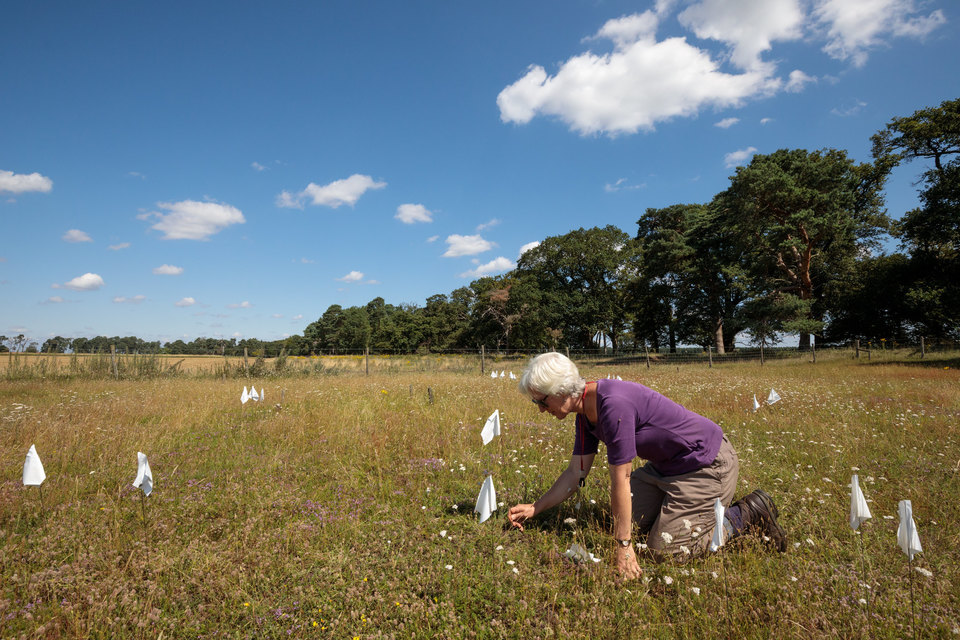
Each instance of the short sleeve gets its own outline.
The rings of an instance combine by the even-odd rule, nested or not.
[[[589,430],[586,419],[581,415],[577,413],[575,423],[575,439],[573,455],[588,455],[597,453],[599,441],[595,434]]]

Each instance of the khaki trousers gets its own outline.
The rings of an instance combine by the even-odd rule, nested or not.
[[[631,483],[633,518],[642,534],[647,534],[647,547],[656,559],[663,560],[673,557],[680,559],[692,558],[705,553],[709,545],[715,524],[714,503],[718,496],[725,507],[731,505],[735,493],[739,470],[738,456],[725,435],[719,451],[712,465],[686,474],[662,476],[649,463],[631,473]]]

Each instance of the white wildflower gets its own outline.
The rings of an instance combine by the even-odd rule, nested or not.
[[[440,537],[442,538],[446,537],[447,531],[445,530],[441,530],[439,533]]]
[[[690,590],[693,594],[699,596],[700,594],[700,588],[698,587],[691,587]]]
[[[444,567],[448,570],[452,570],[453,569],[453,565],[452,565],[449,564]]]
[[[683,519],[682,522],[685,530],[689,531],[692,527],[692,525],[691,521],[687,519]]]
[[[671,585],[673,582],[673,578],[669,576],[664,576],[663,578],[663,582],[667,585]]]
[[[924,568],[917,566],[919,567],[915,567],[915,570],[922,575],[929,578],[933,577],[933,573],[931,571]]]
[[[669,533],[665,531],[660,533],[660,535],[663,540],[667,545],[671,544],[673,540],[673,536]]]

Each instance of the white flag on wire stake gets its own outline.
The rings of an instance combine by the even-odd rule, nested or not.
[[[590,562],[599,563],[601,560],[595,557],[593,553],[589,552],[577,543],[572,543],[569,549],[565,553],[566,556],[578,564],[581,563]]]
[[[780,396],[772,387],[766,401],[767,405],[772,405],[781,400]]]
[[[249,401],[250,397],[247,389],[244,385],[243,390],[241,397],[241,404],[245,404]]]
[[[900,520],[897,533],[899,545],[910,561],[912,561],[915,554],[922,553],[922,549],[914,520],[912,514],[912,504],[910,500],[900,500],[898,508],[899,516]]]
[[[255,402],[259,401],[260,398],[255,387],[252,386],[250,392],[250,399],[254,401]]]
[[[44,481],[46,477],[44,469],[34,444],[29,449],[24,463],[22,481],[25,486],[40,486]]]
[[[259,400],[262,402],[265,400],[265,394],[264,389],[265,388],[261,387]]]
[[[496,494],[492,479],[492,475],[488,475],[485,480],[481,488],[474,511],[479,513],[479,523],[484,523],[497,508],[496,498]]]
[[[861,524],[872,517],[872,516],[863,493],[860,487],[857,474],[853,474],[851,482],[851,492],[850,525],[853,530],[857,530]]]
[[[490,416],[487,420],[481,432],[481,437],[484,445],[488,444],[496,436],[500,436],[500,419],[499,410],[497,409]]]
[[[710,552],[716,552],[724,543],[724,529],[723,525],[724,513],[725,510],[719,498],[716,498],[714,503],[715,521],[715,525],[712,538],[710,545]]]
[[[757,399],[756,394],[754,394],[753,401],[753,412],[757,412],[760,407],[761,406]]]
[[[141,488],[145,495],[149,496],[152,491],[153,483],[152,474],[147,457],[143,452],[137,452],[138,464],[137,475],[133,483],[133,487]]]
[[[498,376],[496,371],[492,371],[494,372],[491,372],[491,376],[489,376],[493,379],[496,379]]]

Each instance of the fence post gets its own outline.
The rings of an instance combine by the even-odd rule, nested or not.
[[[649,369],[650,367],[650,362],[648,348],[646,344],[645,342],[644,347],[646,363],[646,368]]]
[[[709,361],[708,368],[712,368],[712,345],[708,345],[708,359]]]
[[[817,359],[816,358],[816,339],[815,336],[813,340],[811,343],[813,362],[814,363],[816,363]]]
[[[764,346],[763,341],[761,341],[760,346],[760,365],[763,366],[764,364]]]
[[[111,345],[111,360],[113,372],[115,379],[119,379],[118,368],[116,356],[116,350],[115,345]]]
[[[860,358],[860,343],[859,339],[855,339],[855,358],[858,359]]]
[[[244,368],[245,372],[248,371],[248,349],[245,345],[244,350]]]
[[[921,336],[920,339],[921,355],[921,359],[924,359],[925,355],[925,340],[923,336]]]
[[[365,366],[365,375],[369,376],[369,347],[368,344],[365,348],[364,352]]]
[[[481,375],[485,375],[485,345],[481,345],[480,356],[481,354]]]

